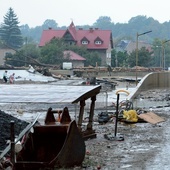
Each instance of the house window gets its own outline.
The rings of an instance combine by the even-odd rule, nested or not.
[[[107,53],[107,58],[111,58],[111,53]]]
[[[82,44],[88,44],[88,41],[82,41]]]
[[[103,43],[100,41],[95,41],[95,44],[99,45]]]

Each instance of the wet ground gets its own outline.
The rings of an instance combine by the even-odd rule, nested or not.
[[[170,170],[170,148],[169,144],[170,138],[170,122],[169,118],[170,110],[170,89],[153,89],[141,93],[139,97],[134,102],[134,107],[138,108],[142,108],[147,111],[151,111],[164,118],[166,122],[162,122],[155,125],[148,123],[134,123],[132,124],[128,123],[118,122],[117,133],[117,137],[119,134],[123,135],[124,139],[123,141],[118,141],[116,140],[112,141],[105,138],[104,137],[105,134],[109,134],[114,135],[115,131],[115,119],[105,124],[98,124],[98,114],[102,111],[106,109],[105,107],[100,109],[95,110],[95,115],[94,119],[93,128],[96,130],[97,138],[93,139],[86,140],[86,155],[82,167],[76,167],[71,169],[80,169],[93,170],[97,169],[108,170],[117,170],[121,169],[132,170],[155,170],[159,169],[164,170]],[[28,122],[35,117],[39,113],[45,114],[49,106],[54,108],[63,108],[66,104],[40,104],[36,103],[24,104],[4,104],[6,103],[0,105],[0,109],[18,118],[24,120],[27,118]],[[73,119],[75,115],[73,114],[75,110],[74,106],[70,105],[69,107]],[[112,106],[108,106],[107,111],[115,112],[115,108]]]
[[[169,107],[170,102],[167,98],[168,93],[169,95],[169,90],[157,89],[141,93],[141,95],[146,97],[142,101],[142,105],[145,105],[145,110],[152,111],[163,118],[167,121],[154,125],[147,123],[138,123],[132,124],[122,123],[118,122],[118,133],[124,134],[124,141],[111,141],[107,140],[102,136],[109,133],[114,134],[115,126],[114,122],[108,123],[104,125],[95,125],[99,136],[95,139],[87,141],[87,148],[90,153],[88,157],[89,161],[93,160],[92,159],[93,155],[95,155],[94,164],[97,168],[98,164],[103,169],[113,170],[114,169],[142,170],[155,170],[159,169],[164,170],[170,170],[170,164],[169,160],[170,156],[170,149],[169,145],[170,135],[170,119],[169,121],[170,105]],[[145,99],[149,101],[149,104],[146,103]],[[140,97],[137,103],[141,101]],[[158,102],[154,100],[163,100]]]

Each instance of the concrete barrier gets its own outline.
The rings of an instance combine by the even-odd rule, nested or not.
[[[153,72],[155,73],[150,73],[143,77],[141,81],[140,81],[136,87],[136,88],[133,93],[130,94],[129,99],[129,100],[133,100],[141,91],[143,91],[154,88],[170,88],[170,72],[156,72],[158,73]]]

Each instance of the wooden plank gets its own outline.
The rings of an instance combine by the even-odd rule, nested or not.
[[[146,112],[148,113],[143,113],[137,116],[140,118],[146,121],[147,122],[152,123],[150,124],[155,124],[165,121],[165,119],[164,119],[152,112]]]

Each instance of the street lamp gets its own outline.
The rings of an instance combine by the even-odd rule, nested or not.
[[[148,31],[143,33],[138,34],[138,32],[137,31],[136,40],[136,84],[137,86],[138,78],[137,73],[138,59],[138,37],[142,35],[147,34],[153,31]]]
[[[162,70],[165,70],[165,48],[164,44],[170,41],[170,40],[165,40],[167,41],[162,41],[162,64],[161,62],[162,66]]]
[[[157,45],[159,46],[155,46],[155,48],[159,48],[159,65],[157,65],[157,61],[156,63],[156,66],[159,66],[161,69],[162,67],[162,44],[161,46]]]

